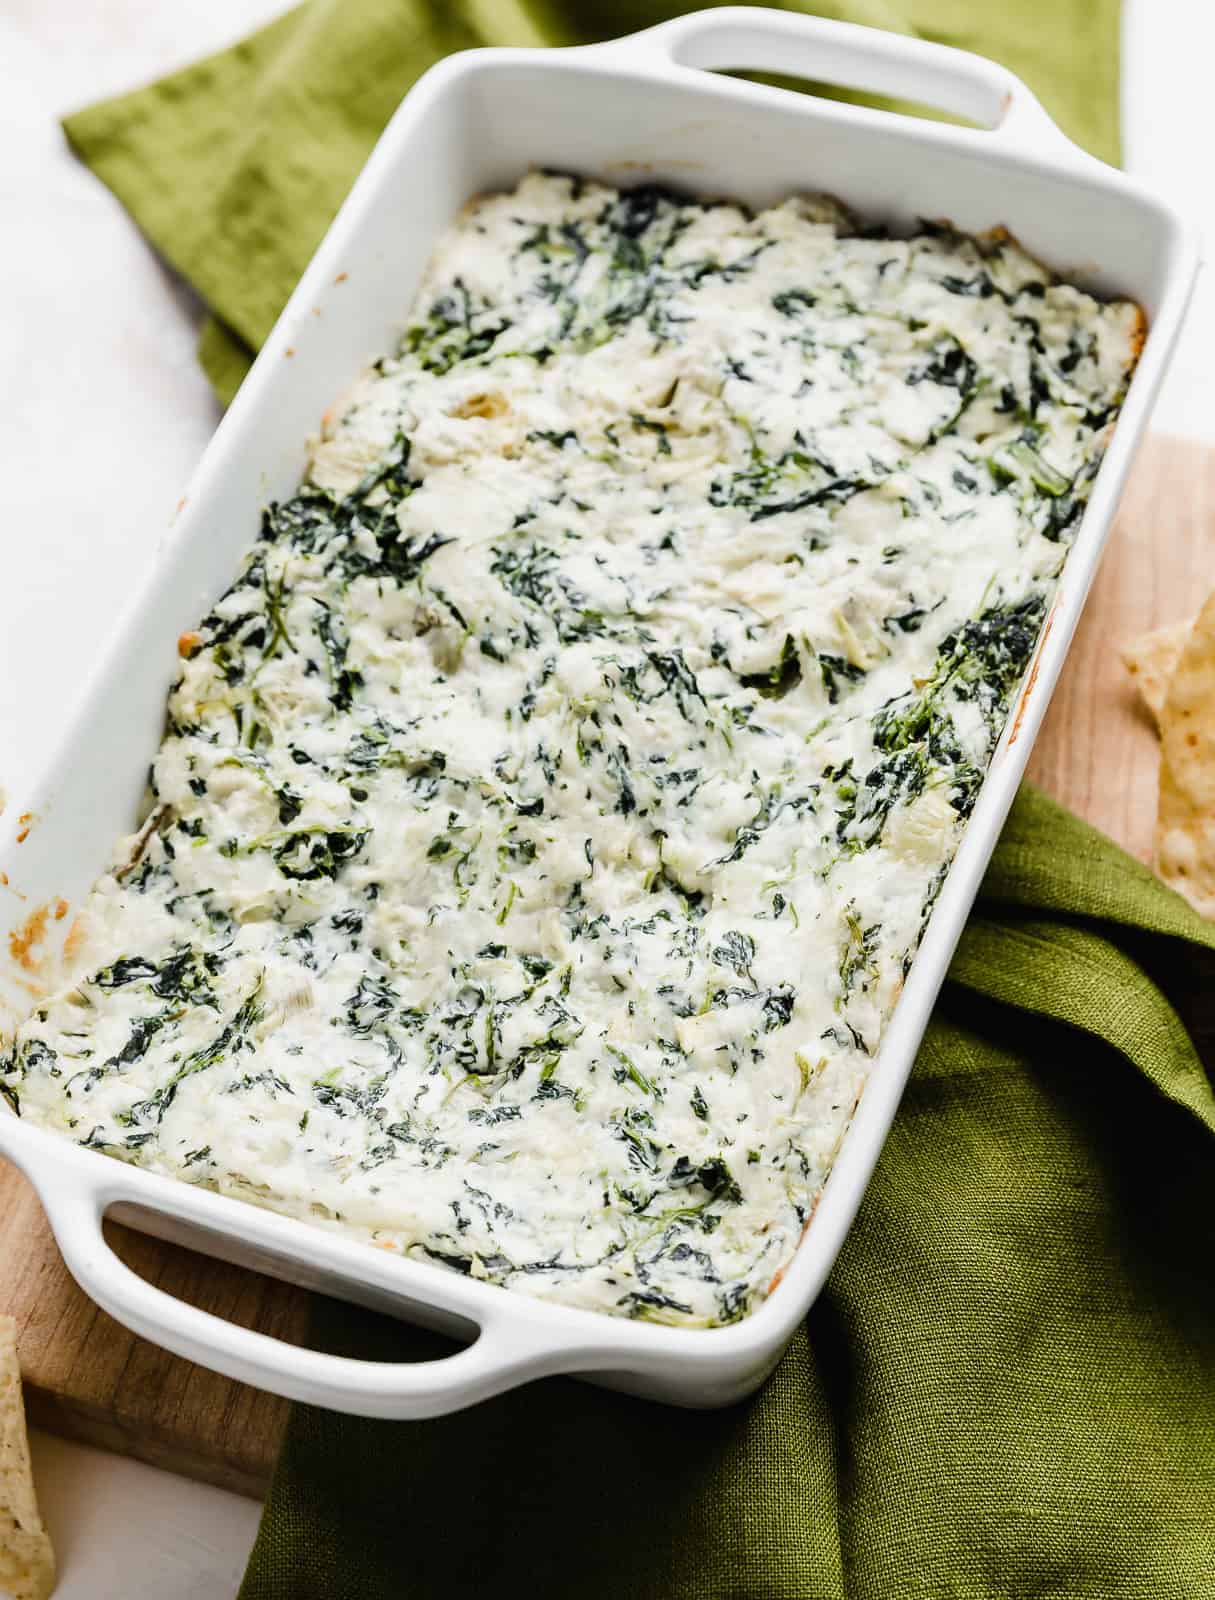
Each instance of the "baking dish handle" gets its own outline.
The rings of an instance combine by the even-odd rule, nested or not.
[[[61,1166],[53,1172],[40,1171],[38,1189],[64,1260],[79,1285],[93,1301],[131,1331],[197,1364],[281,1396],[349,1414],[394,1419],[422,1419],[452,1413],[569,1364],[555,1359],[550,1344],[517,1312],[486,1317],[456,1306],[453,1315],[480,1328],[474,1342],[450,1356],[412,1364],[362,1361],[302,1348],[234,1324],[180,1300],[142,1278],[121,1260],[103,1236],[102,1221],[109,1208],[127,1202],[147,1208],[146,1195],[127,1192],[120,1179],[83,1182],[79,1172]],[[259,1242],[259,1214],[255,1211],[241,1233],[255,1245]],[[281,1240],[263,1241],[281,1252]],[[428,1296],[436,1304],[451,1296]]]
[[[917,102],[976,123],[986,138],[1053,158],[1100,165],[1060,130],[1028,87],[1005,67],[974,53],[877,28],[759,7],[731,6],[698,11],[615,41],[590,47],[595,52],[624,59],[633,67],[658,67],[669,75],[672,69],[759,71],[782,74]]]

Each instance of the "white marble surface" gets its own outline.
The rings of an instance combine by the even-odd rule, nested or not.
[[[30,1442],[41,1507],[55,1546],[61,1578],[56,1600],[190,1600],[229,1600],[236,1593],[257,1528],[261,1508],[256,1502],[45,1434],[35,1433]]]
[[[216,421],[217,411],[193,358],[198,306],[153,257],[118,205],[69,155],[55,120],[68,109],[149,78],[231,39],[284,8],[283,0],[15,0],[0,0],[0,190],[9,227],[0,267],[0,436],[5,442],[0,544],[7,580],[0,588],[0,781],[14,800],[47,751],[54,713],[87,675],[100,638],[157,537]],[[63,1600],[222,1600],[235,1594],[259,1510],[247,1501],[61,1441],[35,1437],[35,1467],[47,1515],[60,1550]],[[1128,165],[1179,203],[1215,238],[1215,189],[1209,168],[1213,125],[1209,76],[1215,33],[1215,10],[1195,0],[1127,0],[1124,100]],[[1184,343],[1157,409],[1160,430],[1215,440],[1215,287],[1204,273]]]

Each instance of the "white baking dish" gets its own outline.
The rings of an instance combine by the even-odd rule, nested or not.
[[[512,185],[536,163],[625,183],[645,177],[762,206],[795,191],[825,190],[894,223],[944,216],[969,232],[1005,223],[1033,253],[1094,289],[1134,296],[1150,317],[1147,343],[1019,705],[990,771],[861,1103],[807,1235],[778,1288],[753,1316],[730,1327],[701,1332],[636,1323],[555,1305],[386,1254],[320,1229],[124,1165],[5,1115],[0,1117],[0,1148],[36,1185],[71,1273],[102,1307],[137,1332],[199,1363],[289,1397],[368,1416],[421,1417],[449,1412],[546,1373],[579,1373],[672,1403],[712,1407],[742,1398],[767,1376],[826,1278],[876,1162],[936,994],[1044,714],[1190,292],[1198,258],[1194,240],[1176,216],[1138,185],[1071,146],[1022,84],[998,66],[969,55],[877,31],[759,9],[723,8],[694,14],[620,41],[582,49],[477,51],[453,57],[427,73],[397,112],[205,455],[176,520],[35,791],[11,801],[0,859],[11,892],[0,892],[0,927],[20,937],[39,908],[53,908],[33,953],[50,961],[116,836],[131,829],[176,666],[175,641],[227,586],[267,499],[292,491],[304,466],[303,440],[365,362],[391,347],[435,237],[473,193]],[[475,1341],[449,1358],[411,1366],[362,1363],[291,1347],[182,1304],[133,1274],[105,1244],[100,1221],[108,1213],[147,1231]],[[978,129],[915,120],[714,76],[710,68],[763,69],[903,96],[966,116]],[[26,1009],[36,972],[5,956],[0,983],[8,1006]]]

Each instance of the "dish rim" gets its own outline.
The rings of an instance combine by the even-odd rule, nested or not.
[[[550,1372],[626,1373],[668,1384],[686,1404],[695,1389],[737,1399],[770,1370],[823,1285],[848,1232],[888,1133],[940,985],[1049,702],[1190,294],[1198,263],[1197,242],[1179,215],[1142,185],[1071,146],[1019,80],[977,57],[870,29],[745,7],[725,7],[688,15],[617,41],[566,49],[487,49],[452,55],[426,72],[396,111],[187,485],[186,505],[109,640],[94,676],[103,681],[162,569],[205,525],[206,508],[236,440],[257,423],[263,392],[358,237],[360,222],[411,134],[442,97],[476,75],[516,69],[589,72],[627,82],[690,82],[720,105],[799,106],[806,125],[883,126],[911,149],[969,148],[995,164],[1083,182],[1132,201],[1156,218],[1169,264],[1137,367],[1034,655],[863,1091],[802,1241],[764,1302],[736,1324],[709,1328],[675,1327],[612,1316],[456,1275],[439,1266],[375,1251],[364,1241],[121,1162],[10,1115],[0,1117],[0,1151],[22,1167],[38,1189],[69,1268],[89,1294],[121,1321],[181,1354],[291,1397],[371,1415],[437,1415]],[[155,1290],[118,1261],[101,1237],[100,1219],[114,1208],[127,1217],[143,1209],[166,1221],[249,1246],[287,1276],[288,1268],[372,1292],[414,1317],[427,1312],[481,1329],[475,1342],[457,1355],[414,1367],[344,1361],[241,1330]],[[705,60],[741,41],[751,54],[792,38],[886,63],[906,89],[932,73],[962,74],[976,108],[991,106],[1001,119],[994,131],[927,122],[715,75]],[[91,704],[87,694],[70,720],[42,788],[61,786]]]

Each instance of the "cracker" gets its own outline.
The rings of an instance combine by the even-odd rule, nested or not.
[[[52,1546],[38,1511],[31,1468],[16,1347],[16,1326],[11,1318],[0,1316],[0,1594],[10,1594],[13,1600],[47,1600],[55,1585],[55,1564]]]
[[[1156,868],[1162,879],[1183,895],[1202,916],[1215,920],[1215,593],[1211,594],[1192,625],[1168,682],[1160,717],[1161,765],[1156,840]]]
[[[1169,682],[1193,625],[1193,619],[1185,619],[1153,630],[1134,640],[1122,650],[1121,657],[1128,672],[1135,680],[1140,696],[1152,714],[1159,730]]]

